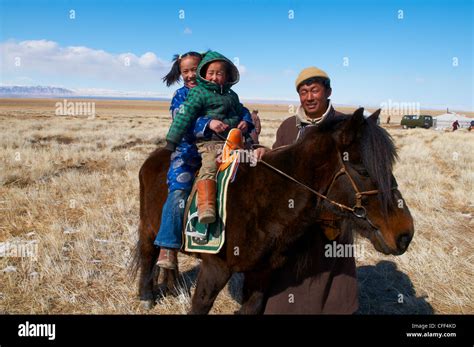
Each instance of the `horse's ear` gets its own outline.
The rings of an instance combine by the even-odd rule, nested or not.
[[[377,119],[378,119],[381,112],[381,109],[376,110],[370,117],[367,118],[369,119],[375,123],[377,124]]]
[[[361,119],[363,124],[364,114],[364,109],[363,107],[359,107],[354,113],[352,117],[354,118],[351,118],[355,120],[359,123]]]
[[[358,108],[354,113],[345,123],[338,136],[338,141],[342,146],[346,146],[350,144],[357,138],[360,133],[365,120],[363,113],[364,113],[364,108]]]

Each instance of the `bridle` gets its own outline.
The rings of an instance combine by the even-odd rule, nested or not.
[[[375,195],[379,193],[379,190],[360,191],[354,180],[348,171],[344,162],[341,157],[340,153],[338,153],[338,157],[341,167],[339,171],[335,174],[329,187],[326,194],[329,195],[329,192],[339,176],[346,174],[355,192],[355,196],[356,204],[352,208],[342,204],[337,203],[340,208],[347,210],[353,213],[356,217],[360,218],[364,218],[367,216],[367,212],[364,206],[362,206],[362,199],[364,195]]]
[[[363,196],[377,195],[380,191],[378,190],[360,191],[357,185],[347,169],[340,152],[338,152],[338,157],[341,168],[337,171],[333,177],[330,185],[325,194],[320,193],[310,187],[287,174],[263,160],[258,161],[261,163],[292,181],[303,187],[317,196],[320,200],[324,200],[333,205],[343,210],[349,211],[355,216],[368,222],[369,225],[378,231],[378,229],[368,217],[366,208],[362,204],[362,200]],[[356,203],[353,207],[337,202],[329,198],[328,196],[337,178],[342,175],[347,175],[348,178],[354,190]],[[398,189],[397,187],[393,187],[392,190]]]
[[[338,172],[336,172],[325,194],[320,193],[303,183],[294,178],[262,159],[258,162],[263,164],[272,170],[278,173],[309,191],[318,196],[319,200],[324,200],[333,205],[343,210],[349,211],[356,217],[364,220],[368,222],[368,224],[379,232],[378,228],[376,227],[368,217],[367,211],[362,204],[362,200],[363,196],[377,195],[380,191],[378,190],[360,191],[357,185],[347,169],[340,152],[338,152],[338,159],[341,166]],[[353,207],[348,206],[333,200],[328,197],[331,189],[338,177],[345,174],[347,176],[354,190],[356,203]],[[218,133],[214,133],[220,138],[225,141],[230,141]],[[399,189],[396,185],[392,190]]]
[[[303,187],[307,190],[313,193],[321,199],[344,210],[351,212],[358,218],[365,218],[367,214],[364,206],[362,206],[362,197],[365,195],[374,195],[379,193],[380,190],[360,191],[355,182],[347,170],[345,165],[341,157],[340,153],[338,153],[338,156],[341,167],[338,172],[336,172],[326,192],[326,195],[322,194],[287,174],[270,164],[263,160],[259,161],[274,171],[280,174],[294,182]],[[343,175],[346,174],[355,192],[356,203],[352,208],[346,205],[335,201],[329,198],[328,196],[332,187],[339,176]]]

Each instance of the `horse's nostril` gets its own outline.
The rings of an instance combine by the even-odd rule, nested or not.
[[[409,234],[403,234],[398,238],[397,243],[399,250],[404,251],[406,250],[411,240],[411,235]]]

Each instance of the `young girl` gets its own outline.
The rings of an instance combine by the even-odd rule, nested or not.
[[[160,252],[157,265],[164,268],[177,269],[177,253],[181,246],[181,233],[184,214],[184,206],[191,190],[195,173],[200,166],[201,160],[195,144],[196,139],[192,131],[188,131],[183,137],[171,156],[170,167],[167,174],[168,196],[163,208],[160,228],[154,243],[156,246],[160,247]],[[170,111],[172,118],[174,118],[190,90],[196,86],[196,72],[198,65],[202,59],[201,54],[192,51],[181,55],[175,55],[173,59],[173,64],[171,70],[163,79],[168,87],[180,81],[182,77],[184,85],[175,92],[171,102]],[[195,122],[204,123],[202,119]]]
[[[201,157],[197,150],[196,143],[197,138],[207,138],[212,135],[211,131],[217,131],[220,123],[207,116],[199,116],[192,126],[184,133],[171,156],[170,167],[167,176],[168,196],[163,208],[160,229],[156,238],[154,244],[160,248],[160,252],[157,265],[163,268],[177,269],[177,253],[181,246],[182,240],[182,232],[185,204],[192,188],[193,180],[196,172],[201,165]],[[172,70],[162,79],[168,87],[183,79],[184,85],[176,91],[171,102],[170,111],[173,120],[180,110],[182,104],[186,99],[190,90],[197,86],[196,74],[198,66],[202,59],[202,55],[193,51],[180,55],[174,55]],[[242,117],[250,129],[253,127],[249,111],[245,108]]]

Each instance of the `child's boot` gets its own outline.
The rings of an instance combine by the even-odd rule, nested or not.
[[[197,182],[197,189],[198,217],[199,223],[204,224],[210,224],[215,222],[216,218],[216,181],[211,179],[202,179]]]

